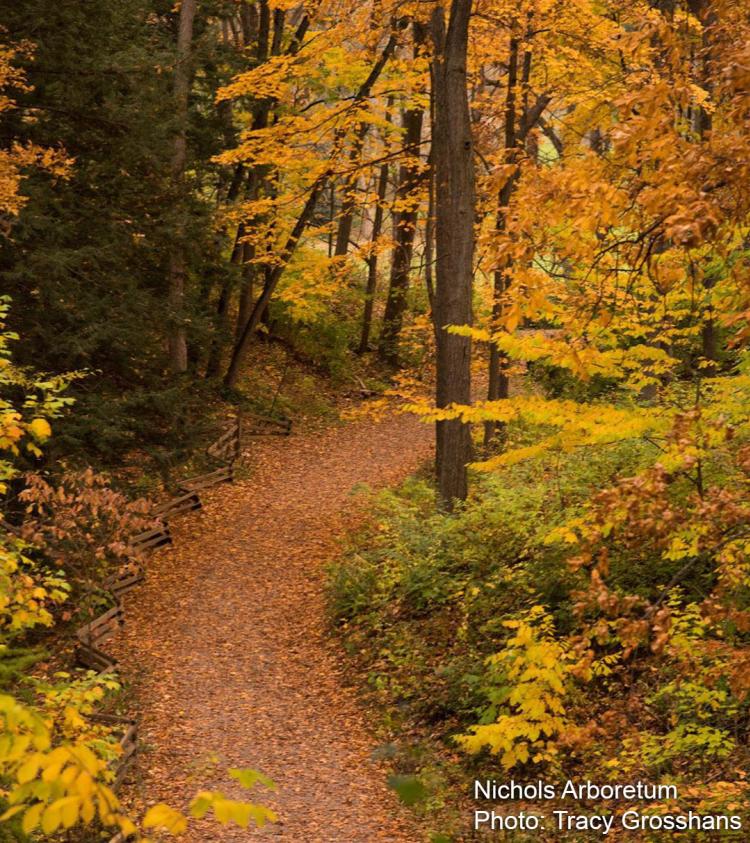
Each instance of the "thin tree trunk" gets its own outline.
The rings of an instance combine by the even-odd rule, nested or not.
[[[372,250],[368,260],[368,273],[364,304],[361,336],[357,354],[364,354],[368,348],[377,283],[378,256],[375,250],[375,246],[380,236],[384,212],[383,206],[386,194],[389,174],[389,166],[387,162],[381,165],[378,181],[376,205],[374,215],[371,237]]]
[[[434,100],[434,135],[433,140],[436,198],[436,269],[435,314],[437,329],[437,380],[436,401],[439,409],[456,404],[468,405],[471,400],[471,338],[450,333],[445,329],[451,325],[470,325],[472,321],[472,304],[475,198],[473,148],[467,88],[467,59],[469,22],[472,4],[471,0],[452,0],[447,32],[442,8],[436,8],[431,19],[434,50],[432,77]],[[468,493],[467,466],[472,453],[470,428],[460,420],[443,420],[436,423],[436,471],[439,497],[442,506],[451,511],[456,500],[464,500]]]
[[[710,26],[716,22],[716,16],[708,0],[689,0],[689,7],[692,13],[701,20],[704,28],[702,37],[701,80],[711,94],[710,74],[708,70],[711,60]],[[702,355],[705,361],[704,375],[715,375],[719,355],[718,340],[713,307],[709,302],[701,329],[701,337]],[[713,129],[713,116],[704,106],[698,106],[694,114],[692,127],[700,142],[704,142]],[[714,279],[704,279],[703,286],[709,295],[715,283]]]
[[[416,195],[424,177],[420,164],[420,152],[424,112],[422,108],[413,108],[402,112],[402,124],[405,130],[404,147],[405,158],[400,167],[395,197],[397,208],[393,216],[395,242],[392,254],[390,280],[378,350],[379,358],[387,364],[396,367],[399,363],[398,343],[403,324],[403,318],[406,309],[415,235],[418,221],[418,203]],[[425,39],[424,28],[416,22],[413,26],[414,58],[418,57]]]
[[[255,57],[258,65],[265,63],[271,54],[276,55],[280,51],[286,15],[278,10],[273,11],[273,34],[271,9],[268,0],[261,0],[257,8],[253,5],[252,10],[248,10],[246,2],[241,5],[243,38],[255,40]],[[241,335],[252,307],[254,288],[255,265],[250,262],[254,256],[254,246],[243,242],[246,231],[245,221],[240,221],[237,226],[230,263],[242,266],[237,315],[234,331],[235,339]],[[217,305],[217,319],[219,330],[212,347],[206,371],[206,377],[216,377],[219,373],[226,339],[230,334],[228,321],[232,292],[229,277],[223,286]],[[244,198],[252,200],[257,198],[263,176],[263,168],[255,167],[248,172],[245,182]],[[255,106],[252,128],[256,130],[265,128],[268,124],[271,107],[268,101],[262,101]],[[227,199],[232,202],[238,198],[240,183],[232,193]],[[246,47],[250,47],[252,40],[245,40]]]
[[[523,57],[521,78],[522,98],[520,113],[517,104],[516,88],[518,83],[519,40],[511,35],[510,44],[506,94],[504,143],[507,163],[512,164],[513,168],[505,183],[499,192],[496,220],[496,230],[498,234],[506,230],[508,207],[520,179],[520,158],[525,144],[529,155],[531,131],[539,123],[542,113],[549,103],[549,96],[543,93],[531,107],[528,100],[532,55],[527,49]],[[492,401],[507,399],[509,395],[508,358],[495,344],[491,342],[489,353],[487,400]],[[491,326],[493,331],[499,330],[505,304],[504,300],[511,282],[512,259],[508,258],[503,266],[496,267],[493,279],[493,300]],[[488,447],[505,425],[495,421],[486,421],[484,428],[484,446]]]
[[[330,187],[329,206],[328,210],[329,214],[329,221],[328,242],[327,246],[328,250],[328,259],[332,258],[334,253],[334,243],[333,224],[335,217],[335,186],[331,182]]]
[[[342,209],[339,217],[334,246],[332,232],[329,249],[330,256],[342,257],[347,255],[348,251],[351,234],[355,204],[355,197],[354,192],[357,185],[347,182],[342,193],[341,206]],[[332,194],[334,189],[332,186]]]
[[[505,109],[505,121],[504,144],[507,156],[514,162],[517,154],[516,145],[516,87],[518,80],[518,39],[511,36],[510,44]],[[507,355],[503,354],[495,343],[490,343],[489,356],[487,401],[494,401],[508,397]],[[491,326],[493,331],[498,330],[504,307],[504,296],[509,284],[507,271],[508,267],[497,267],[494,272],[494,284]],[[505,229],[507,205],[514,188],[516,180],[516,170],[514,170],[500,190],[496,220],[496,230],[499,234]],[[488,447],[497,434],[499,424],[495,421],[490,420],[484,423],[484,446]]]
[[[229,332],[229,314],[232,290],[232,277],[227,274],[221,288],[216,308],[216,331],[213,337],[206,367],[205,378],[210,379],[216,377],[220,374],[222,354],[225,344],[225,339]],[[234,265],[242,264],[247,246],[242,240],[245,232],[244,223],[239,223],[230,261]]]
[[[239,10],[239,15],[243,38],[244,45],[247,47],[254,42],[258,32],[258,12],[255,3],[250,3],[246,0],[242,0]]]
[[[428,208],[425,222],[424,247],[425,277],[425,283],[430,311],[431,321],[435,329],[434,306],[435,295],[433,266],[434,262],[434,167],[432,163],[432,152],[430,158],[430,168],[428,174]]]
[[[335,246],[332,250],[329,245],[329,256],[333,255],[337,257],[344,257],[348,252],[356,203],[356,189],[359,175],[348,178],[342,191],[341,208],[335,241]],[[369,124],[363,121],[357,128],[356,134],[348,158],[350,169],[354,170],[360,157],[364,140],[369,129]],[[333,208],[333,194],[334,188],[332,185],[332,210]]]
[[[280,260],[267,271],[263,289],[240,336],[234,346],[228,368],[224,378],[225,386],[231,388],[235,386],[239,375],[241,361],[249,339],[257,328],[273,293],[306,227],[313,215],[321,193],[327,185],[331,176],[331,171],[327,170],[318,176],[311,186],[308,197],[280,255]],[[361,104],[370,94],[371,90],[394,51],[397,43],[397,38],[394,32],[389,38],[377,60],[352,101],[353,107]],[[343,142],[347,133],[345,129],[340,129],[334,137],[333,146],[334,150]]]
[[[399,362],[398,343],[406,307],[418,214],[418,205],[414,195],[422,179],[419,163],[419,155],[423,118],[423,109],[411,109],[403,113],[403,124],[406,131],[405,148],[407,159],[400,167],[396,196],[396,203],[412,203],[409,207],[394,212],[394,246],[392,254],[390,281],[378,351],[380,359],[389,365],[397,366]]]
[[[285,268],[288,261],[314,212],[320,193],[324,188],[327,180],[327,178],[319,177],[314,183],[312,189],[292,231],[287,239],[280,261],[267,275],[263,290],[260,295],[234,348],[228,369],[224,379],[224,385],[230,388],[235,387],[239,374],[239,369],[243,353],[248,339],[258,326],[272,294]]]
[[[196,11],[196,0],[183,0],[180,9],[178,25],[177,52],[173,86],[176,113],[177,133],[175,137],[171,165],[171,174],[178,206],[184,203],[184,179],[187,157],[187,135],[188,101],[192,75],[190,63],[194,19]],[[185,319],[186,269],[185,242],[185,222],[181,208],[178,209],[178,219],[169,258],[168,304],[169,310],[169,362],[172,372],[181,373],[187,370],[187,347]]]
[[[238,308],[238,313],[235,331],[235,339],[240,338],[252,310],[255,290],[255,284],[256,266],[252,261],[254,257],[254,247],[246,242],[243,246],[242,264],[242,278]]]

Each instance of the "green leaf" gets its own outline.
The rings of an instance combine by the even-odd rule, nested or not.
[[[21,811],[25,810],[26,806],[24,805],[17,805],[10,808],[3,813],[0,817],[0,823],[5,822]]]
[[[192,816],[197,819],[201,819],[207,814],[211,807],[213,802],[212,794],[208,793],[199,793],[192,801],[189,809]]]
[[[425,798],[427,794],[426,788],[416,776],[410,775],[391,775],[388,779],[388,785],[391,789],[395,790],[402,802],[408,805],[413,805]]]
[[[248,768],[230,768],[229,775],[234,779],[240,783],[242,787],[250,789],[258,782],[270,790],[276,791],[278,786],[268,777],[258,771]]]

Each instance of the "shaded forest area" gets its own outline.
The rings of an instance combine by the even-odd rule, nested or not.
[[[750,824],[747,776],[750,714],[750,283],[750,4],[745,0],[451,0],[445,3],[210,0],[27,1],[0,4],[0,488],[2,492],[0,716],[1,837],[22,840],[82,827],[142,840],[153,829],[182,833],[190,817],[254,827],[278,819],[272,809],[204,790],[187,806],[155,806],[132,818],[113,792],[120,737],[99,715],[124,704],[115,674],[70,670],[63,643],[77,625],[119,610],[108,583],[144,573],[132,537],[169,532],[152,499],[180,493],[183,508],[199,493],[175,479],[190,466],[231,481],[242,447],[239,431],[229,466],[197,457],[226,420],[244,415],[285,433],[302,418],[413,413],[435,428],[434,461],[402,486],[366,497],[367,523],[349,536],[328,577],[330,620],[371,701],[373,726],[385,743],[395,787],[434,841],[467,839],[467,786],[473,776],[676,783],[679,799],[646,806],[641,839],[671,839],[660,815],[697,811],[689,839],[714,839],[716,813]],[[237,787],[273,786],[251,768],[228,771]]]

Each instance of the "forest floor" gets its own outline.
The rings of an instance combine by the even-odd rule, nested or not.
[[[422,836],[386,782],[386,770],[371,758],[376,742],[327,626],[325,600],[325,565],[339,553],[341,535],[359,516],[350,492],[358,483],[379,487],[395,484],[416,469],[431,453],[432,429],[411,417],[397,416],[378,422],[366,419],[290,437],[255,440],[245,454],[251,477],[205,495],[204,510],[184,517],[173,526],[174,546],[149,557],[147,583],[127,597],[127,625],[116,645],[125,680],[131,684],[141,713],[143,746],[137,779],[126,792],[126,800],[136,810],[161,800],[182,809],[199,789],[219,789],[230,797],[250,799],[276,809],[280,821],[261,830],[225,827],[206,821],[193,825],[185,841],[212,841],[266,839],[316,843],[364,843],[368,841],[419,841]],[[227,777],[229,767],[251,767],[271,777],[279,787],[276,794],[259,787],[249,793]]]

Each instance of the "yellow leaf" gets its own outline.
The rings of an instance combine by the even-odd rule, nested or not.
[[[38,803],[29,808],[24,815],[22,822],[22,829],[24,833],[29,834],[38,824],[44,806],[40,803]]]
[[[33,754],[17,771],[17,779],[20,784],[23,784],[31,781],[35,776],[39,768],[39,757]]]
[[[38,441],[43,442],[51,436],[51,428],[47,420],[42,418],[36,418],[29,423],[28,428],[29,431]]]
[[[144,828],[164,828],[169,834],[177,835],[184,833],[187,828],[187,820],[181,813],[164,804],[160,803],[149,809],[144,818],[143,822]]]
[[[72,827],[77,822],[79,814],[80,802],[79,797],[71,796],[64,800],[64,804],[61,805],[61,810],[62,824],[66,829]]]
[[[42,830],[45,834],[49,834],[53,832],[58,828],[62,821],[60,799],[47,807],[42,816],[41,824]]]

